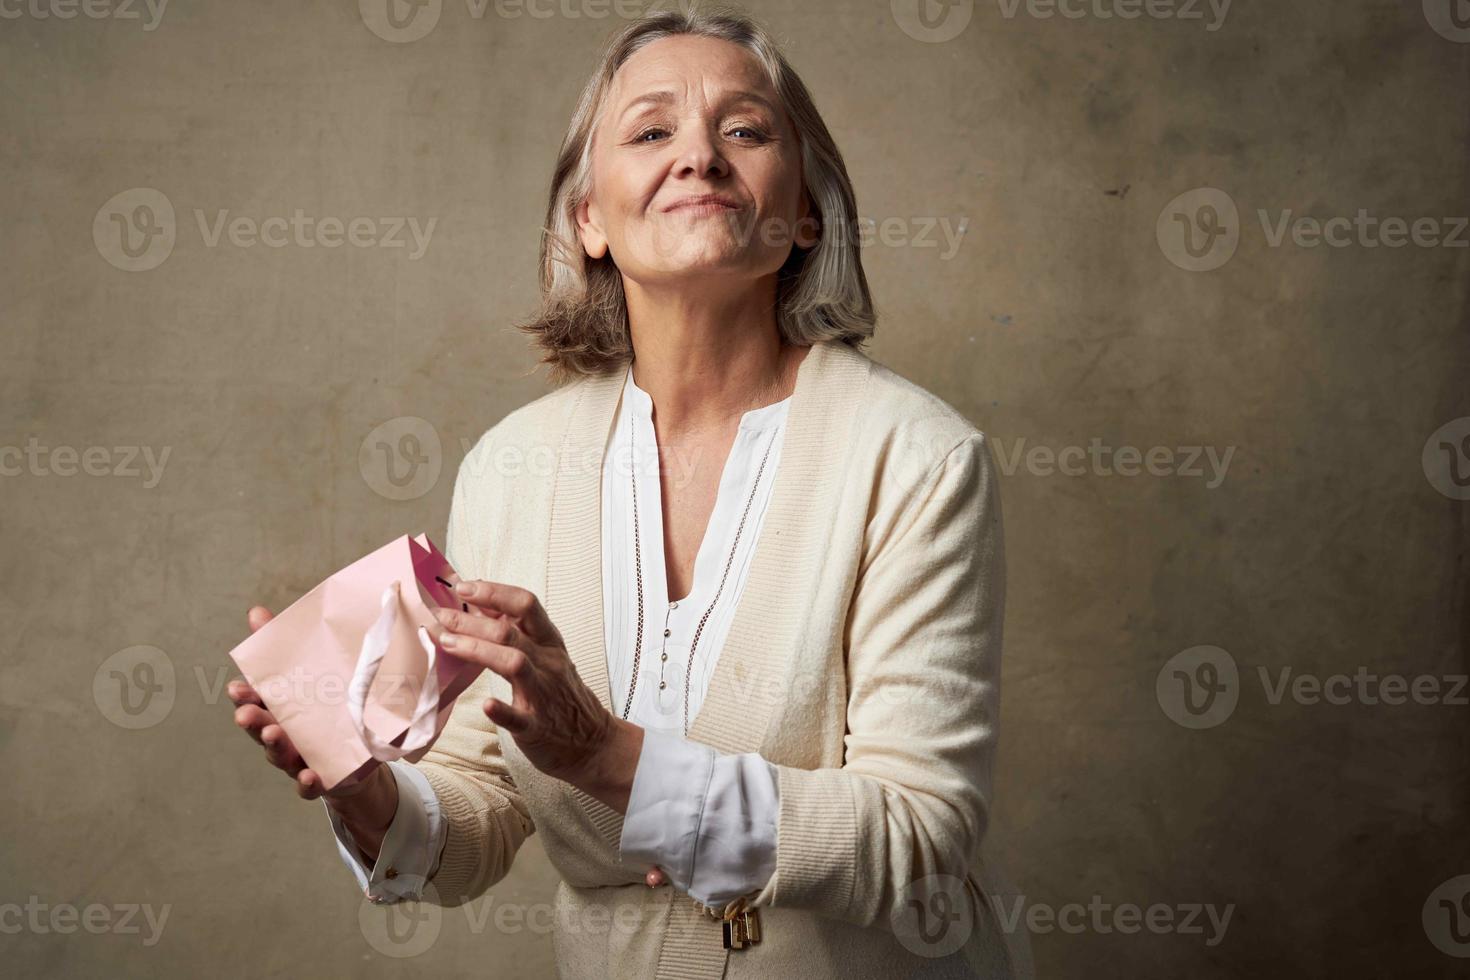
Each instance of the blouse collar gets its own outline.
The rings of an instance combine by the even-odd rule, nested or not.
[[[763,430],[779,426],[786,418],[793,396],[789,396],[774,403],[747,411],[742,415],[739,430]],[[631,359],[625,372],[624,397],[636,410],[641,418],[651,419],[653,407],[651,396],[633,381],[632,364]]]

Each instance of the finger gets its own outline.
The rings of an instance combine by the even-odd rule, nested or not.
[[[560,636],[537,596],[528,590],[514,586],[477,580],[460,582],[456,587],[456,593],[472,605],[517,618],[526,632],[539,642],[561,644]]]
[[[264,727],[276,723],[273,715],[262,707],[254,704],[244,704],[237,708],[234,714],[235,723],[249,734],[258,743],[262,744],[262,731]]]
[[[252,704],[265,708],[264,703],[260,696],[247,681],[242,678],[236,678],[227,685],[227,695],[235,705]]]
[[[517,680],[525,676],[535,654],[534,644],[512,621],[476,617],[453,610],[439,609],[435,613],[441,624],[437,630],[430,629],[431,636],[450,654],[492,670],[509,680]]]
[[[257,631],[273,618],[273,614],[265,607],[261,606],[252,606],[247,613],[247,619],[252,633]]]
[[[323,795],[323,784],[321,778],[314,770],[307,768],[302,768],[295,776],[296,791],[302,799],[315,799]]]
[[[523,732],[529,728],[531,721],[530,713],[496,698],[490,698],[483,704],[482,709],[489,719],[497,725],[513,733]]]
[[[266,757],[271,763],[294,777],[304,768],[304,761],[296,750],[282,727],[278,724],[266,725],[261,734],[261,740],[266,749]]]
[[[536,653],[536,643],[520,622],[513,617],[496,614],[486,615],[441,607],[432,611],[441,629],[438,633],[430,626],[430,634],[436,638],[444,633],[474,637],[504,646],[520,648],[530,656]]]

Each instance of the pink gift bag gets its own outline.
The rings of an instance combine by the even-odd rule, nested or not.
[[[462,606],[447,583],[453,569],[426,535],[398,538],[333,574],[232,650],[230,655],[327,790],[360,777],[374,760],[416,762],[428,751],[448,720],[455,701],[482,669],[436,647],[426,628],[436,622],[433,608]]]

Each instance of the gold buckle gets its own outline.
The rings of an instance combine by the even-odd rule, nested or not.
[[[758,908],[746,907],[746,897],[741,897],[731,904],[728,912],[724,913],[716,909],[697,902],[695,903],[708,917],[721,920],[722,927],[723,947],[727,949],[742,949],[761,941],[761,926]]]
[[[723,937],[723,946],[727,949],[742,949],[761,941],[761,929],[758,909],[752,908],[742,910],[722,921]]]

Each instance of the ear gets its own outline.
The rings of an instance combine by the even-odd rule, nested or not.
[[[811,197],[803,183],[798,216],[796,223],[795,245],[803,249],[809,249],[815,246],[819,240],[820,219],[814,212]]]
[[[603,231],[598,210],[589,199],[585,199],[576,206],[574,214],[578,225],[579,234],[584,250],[591,259],[602,259],[608,253],[608,244],[606,236]]]

